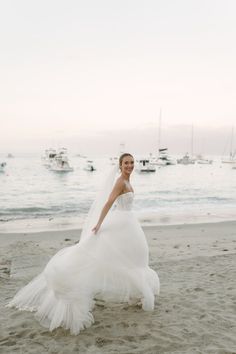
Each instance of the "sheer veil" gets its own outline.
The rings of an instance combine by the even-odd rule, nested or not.
[[[94,201],[91,206],[84,224],[80,238],[80,242],[81,241],[85,240],[88,236],[92,235],[92,229],[96,224],[98,220],[103,207],[107,200],[110,194],[115,181],[115,179],[119,169],[119,165],[115,165],[110,168],[108,172],[107,170],[103,175],[101,181],[99,190],[96,196]]]

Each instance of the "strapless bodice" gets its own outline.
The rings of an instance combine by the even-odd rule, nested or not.
[[[132,206],[134,197],[134,193],[132,192],[129,192],[122,194],[118,196],[115,202],[114,209],[115,210],[125,210],[125,211],[133,209],[132,208]]]

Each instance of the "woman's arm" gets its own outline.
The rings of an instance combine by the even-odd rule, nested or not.
[[[116,199],[122,192],[124,188],[124,182],[123,180],[119,178],[116,183],[109,197],[102,210],[98,221],[96,225],[92,230],[95,234],[97,233],[105,217]]]

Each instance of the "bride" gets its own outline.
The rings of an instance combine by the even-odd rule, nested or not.
[[[23,310],[36,312],[35,316],[40,323],[51,331],[60,326],[70,330],[71,334],[78,334],[81,330],[90,326],[95,321],[91,312],[97,299],[112,302],[128,302],[129,304],[141,302],[143,310],[148,311],[153,310],[155,297],[159,292],[159,279],[157,273],[148,266],[149,258],[147,242],[143,231],[132,211],[132,205],[134,194],[130,181],[130,176],[134,167],[134,159],[131,154],[127,153],[120,156],[119,165],[121,173],[113,186],[116,171],[114,170],[108,179],[104,181],[104,187],[95,201],[89,213],[78,244],[64,248],[54,255],[41,273],[17,293],[7,306]]]

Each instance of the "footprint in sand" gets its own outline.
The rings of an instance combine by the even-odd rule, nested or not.
[[[96,343],[98,347],[104,347],[102,346],[107,345],[113,342],[111,339],[104,338],[100,337],[99,337],[97,338],[96,339]]]
[[[203,291],[205,290],[199,287],[195,287],[197,288],[194,288],[194,290],[200,292],[198,291]]]

